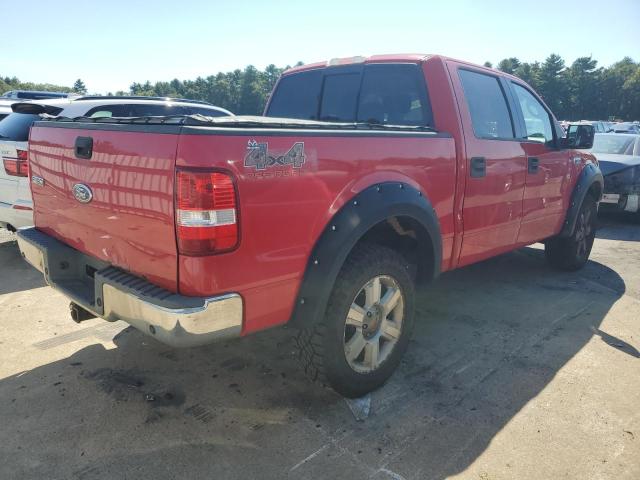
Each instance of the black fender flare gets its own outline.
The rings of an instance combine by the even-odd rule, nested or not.
[[[337,277],[348,255],[359,240],[374,226],[392,217],[402,216],[411,217],[423,227],[430,239],[433,267],[427,280],[431,280],[439,276],[442,254],[442,243],[439,224],[436,214],[429,200],[416,187],[400,182],[386,182],[373,185],[363,190],[350,199],[330,220],[316,242],[308,261],[295,303],[289,324],[298,327],[311,326],[321,321],[325,314],[327,303]]]
[[[574,232],[579,212],[586,195],[594,184],[599,184],[599,196],[603,193],[604,181],[602,173],[599,168],[595,163],[587,163],[583,169],[575,185],[563,227],[558,237],[570,237]],[[597,202],[601,198],[596,198]]]

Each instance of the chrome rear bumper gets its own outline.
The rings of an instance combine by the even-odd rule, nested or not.
[[[236,292],[213,297],[188,297],[172,293],[141,278],[88,256],[33,228],[18,230],[18,244],[23,257],[33,266],[44,274],[45,279],[50,286],[66,295],[75,303],[97,316],[109,321],[123,320],[139,330],[170,346],[183,347],[203,345],[221,339],[239,336],[242,328],[243,310],[242,298]]]

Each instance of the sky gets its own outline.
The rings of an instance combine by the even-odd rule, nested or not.
[[[570,64],[576,57],[592,55],[603,67],[628,56],[640,62],[640,0],[539,0],[524,2],[497,0],[341,1],[165,0],[33,0],[26,2],[0,0],[0,76],[15,76],[22,80],[71,86],[80,77],[92,94],[126,90],[134,82],[195,78],[253,65],[261,69],[272,63],[281,67],[301,61],[307,63],[338,57],[392,53],[437,53],[477,63],[489,61],[495,64],[503,58],[514,56],[523,61],[542,61],[551,53],[558,53]]]

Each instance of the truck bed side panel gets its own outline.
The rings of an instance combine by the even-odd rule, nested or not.
[[[237,179],[240,208],[241,241],[238,250],[230,253],[206,257],[179,257],[180,293],[187,295],[208,295],[221,292],[239,292],[245,300],[245,322],[243,334],[283,323],[289,319],[308,257],[317,239],[336,211],[358,192],[378,182],[397,180],[409,183],[427,194],[437,213],[443,238],[443,265],[449,264],[453,242],[453,201],[456,166],[454,142],[452,138],[421,134],[408,137],[400,135],[311,135],[302,131],[289,134],[281,132],[253,137],[246,135],[186,134],[181,136],[176,162],[178,166],[201,167],[215,166],[229,170]],[[297,142],[304,142],[305,162],[300,169],[277,165],[261,170],[243,166],[249,140],[268,144],[269,156],[283,155]]]

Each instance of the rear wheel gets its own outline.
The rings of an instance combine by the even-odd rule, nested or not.
[[[393,373],[407,347],[414,321],[414,288],[413,281],[406,267],[406,259],[393,250],[376,245],[362,245],[349,256],[336,281],[328,303],[326,315],[321,323],[300,332],[296,340],[306,373],[313,379],[322,381],[347,398],[361,396],[381,386]]]
[[[579,212],[574,232],[570,237],[562,238],[555,238],[547,241],[545,245],[545,255],[550,265],[557,269],[569,271],[574,271],[583,267],[587,262],[594,242],[597,225],[597,202],[591,195],[587,195],[584,200]]]

